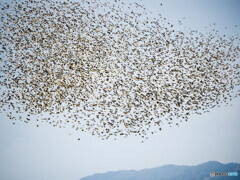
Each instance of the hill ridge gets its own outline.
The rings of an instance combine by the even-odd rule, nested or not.
[[[168,164],[153,168],[149,168],[138,170],[126,170],[114,171],[110,171],[103,173],[98,173],[85,177],[84,177],[79,180],[147,180],[145,179],[152,180],[157,180],[161,179],[170,180],[176,180],[180,179],[191,180],[195,179],[200,180],[204,179],[205,180],[211,179],[210,174],[211,171],[216,172],[238,172],[239,176],[240,174],[240,163],[237,163],[233,162],[224,164],[217,161],[210,161],[196,165],[191,166],[189,165],[180,165]],[[218,176],[218,177],[213,178],[219,180],[224,179],[222,180],[229,179],[239,179],[240,177],[233,177],[221,176],[223,177]]]

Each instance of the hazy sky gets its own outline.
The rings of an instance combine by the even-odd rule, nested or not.
[[[175,126],[171,127],[165,126],[162,132],[149,137],[149,140],[144,143],[138,138],[133,137],[127,138],[118,138],[117,141],[111,140],[103,141],[96,137],[85,134],[80,134],[81,141],[77,140],[77,134],[70,130],[56,128],[52,127],[48,124],[40,124],[39,128],[32,124],[27,124],[18,122],[13,126],[10,120],[5,116],[1,114],[0,118],[0,179],[7,180],[76,180],[82,177],[90,175],[94,173],[127,169],[137,169],[150,168],[167,164],[188,165],[194,165],[211,160],[219,161],[223,163],[234,162],[240,163],[240,145],[239,141],[240,135],[240,99],[238,98],[233,101],[231,106],[216,108],[203,115],[197,115],[191,116],[189,121],[180,124],[180,128]],[[240,23],[240,0],[165,0],[161,1],[157,0],[143,0],[142,2],[147,8],[155,13],[160,13],[174,23],[184,18],[183,24],[192,29],[197,29],[201,31],[208,31],[203,27],[208,26],[215,22],[217,27],[221,33],[225,33],[229,35],[234,35],[239,31]],[[160,2],[164,3],[161,8]],[[71,132],[71,137],[67,134]],[[234,27],[238,24],[238,28]]]

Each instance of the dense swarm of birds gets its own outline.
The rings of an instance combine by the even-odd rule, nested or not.
[[[200,114],[222,104],[228,104],[231,100],[239,95],[240,74],[238,61],[240,49],[238,36],[231,36],[219,35],[215,28],[212,32],[204,33],[194,30],[177,30],[173,24],[159,14],[158,17],[151,17],[145,7],[137,2],[128,4],[118,0],[107,2],[81,0],[80,2],[43,0],[26,0],[20,1],[15,0],[1,5],[0,44],[0,74],[1,92],[0,105],[1,113],[6,113],[13,122],[22,121],[27,123],[36,117],[37,125],[43,121],[57,127],[63,128],[69,126],[75,129],[96,135],[104,139],[120,135],[125,137],[134,134],[148,139],[148,134],[152,134],[161,130],[163,124],[178,125],[183,120],[187,121],[190,115],[195,113]]]

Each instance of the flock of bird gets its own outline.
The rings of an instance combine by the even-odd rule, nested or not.
[[[110,137],[136,135],[146,138],[162,129],[163,124],[177,125],[184,120],[187,121],[190,115],[195,113],[200,114],[222,104],[228,104],[231,100],[239,95],[240,76],[239,65],[239,36],[233,36],[219,35],[216,29],[208,33],[202,33],[196,30],[177,30],[174,25],[160,14],[156,17],[149,16],[150,12],[140,3],[125,3],[119,0],[108,2],[80,0],[78,2],[50,0],[26,0],[20,1],[14,0],[9,3],[1,4],[0,41],[0,90],[1,94],[0,103],[0,113],[6,113],[13,122],[22,121],[27,123],[35,118],[38,127],[40,122],[46,122],[56,127],[63,128],[69,126],[77,130],[87,132],[105,139]]]

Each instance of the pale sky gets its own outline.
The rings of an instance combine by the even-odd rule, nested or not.
[[[194,115],[190,116],[189,121],[181,123],[180,127],[174,126],[170,128],[167,126],[163,127],[163,131],[149,137],[149,139],[143,144],[138,137],[120,138],[116,140],[102,140],[94,136],[82,133],[78,134],[82,139],[78,141],[77,133],[72,130],[55,128],[45,124],[40,124],[39,129],[33,124],[27,124],[19,122],[15,125],[4,115],[0,114],[0,179],[9,180],[76,180],[82,177],[97,173],[120,170],[138,169],[150,168],[168,164],[185,165],[196,165],[207,161],[214,160],[223,163],[236,162],[240,163],[240,145],[239,141],[240,135],[240,98],[233,99],[232,106],[224,106],[210,110],[210,112],[203,115]],[[144,0],[142,2],[147,8],[155,13],[161,13],[175,24],[179,19],[183,21],[184,26],[201,31],[207,31],[204,27],[214,23],[221,34],[234,35],[239,32],[240,22],[240,1],[235,0]],[[161,8],[160,2],[164,3]],[[71,132],[71,137],[67,134]],[[238,28],[234,27],[238,24]]]

